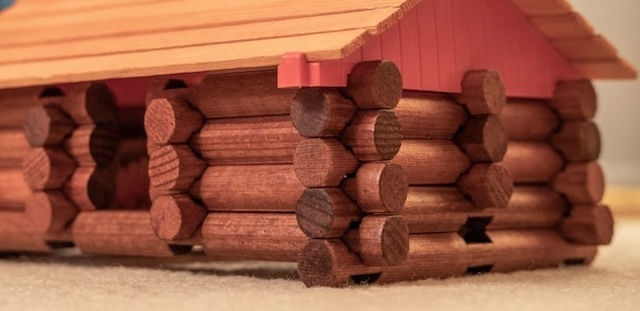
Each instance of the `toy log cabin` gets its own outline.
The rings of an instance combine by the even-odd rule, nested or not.
[[[48,252],[55,248],[75,246],[85,254],[152,256],[178,256],[200,245],[211,259],[297,261],[300,278],[307,286],[338,286],[365,281],[377,283],[591,263],[599,245],[610,242],[614,226],[609,208],[601,204],[605,180],[599,165],[600,137],[593,120],[597,100],[590,79],[633,79],[637,72],[563,0],[381,0],[281,1],[113,0],[20,0],[0,14],[0,215],[0,252]]]

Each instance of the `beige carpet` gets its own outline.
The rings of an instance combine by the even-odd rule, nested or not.
[[[0,260],[0,310],[230,310],[256,309],[261,310],[379,310],[455,310],[462,309],[487,310],[640,310],[640,219],[619,221],[613,246],[603,247],[593,266],[533,271],[403,283],[383,286],[359,286],[343,289],[318,288],[307,289],[296,278],[294,265],[255,263],[207,263],[197,256],[190,258],[191,262],[180,259],[161,263],[119,258],[86,258],[71,254],[59,254],[56,258],[35,256],[7,257]]]

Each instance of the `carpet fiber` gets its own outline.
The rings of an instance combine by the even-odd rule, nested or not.
[[[0,310],[229,310],[255,309],[262,310],[355,310],[463,310],[640,310],[640,220],[618,220],[613,245],[602,248],[592,267],[575,267],[521,272],[402,283],[390,285],[356,286],[342,289],[322,288],[307,289],[296,277],[295,265],[264,263],[208,263],[201,257],[180,258],[161,262],[127,258],[89,258],[72,253],[64,253],[51,257],[32,256],[6,257],[0,260]]]

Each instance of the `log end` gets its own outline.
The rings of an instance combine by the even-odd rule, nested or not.
[[[474,70],[466,73],[461,85],[462,92],[458,100],[467,106],[467,108],[472,115],[476,115],[499,114],[506,103],[506,98],[505,87],[498,72],[487,70]]]
[[[168,241],[180,240],[190,238],[205,219],[207,213],[206,209],[194,203],[192,199],[187,195],[163,195],[155,199],[151,206],[150,212],[151,224],[155,233],[160,239]]]
[[[322,240],[310,239],[303,249],[297,267],[300,278],[307,287],[315,287],[322,286],[329,287],[345,286],[349,284],[349,275],[340,273],[340,265],[349,263],[357,260],[346,248],[343,243],[338,240]]]
[[[186,101],[178,99],[158,98],[151,100],[145,113],[144,120],[145,131],[150,143],[159,144],[182,143],[186,142],[192,134],[200,129],[204,121],[204,117],[197,111],[191,108]]]
[[[300,228],[308,237],[315,238],[323,238],[338,237],[342,236],[349,227],[353,221],[357,221],[359,217],[358,207],[339,189],[323,188],[305,189],[297,203],[296,212],[297,222]]]
[[[60,149],[48,148],[40,148],[32,148],[25,156],[23,160],[23,172],[26,183],[34,190],[53,189],[61,188],[66,180],[71,176],[75,168],[75,162],[70,156]]]
[[[471,198],[475,206],[479,208],[506,208],[514,191],[513,180],[509,172],[505,167],[499,164],[475,164],[468,173],[462,176],[457,182],[459,187],[464,194]]]
[[[355,172],[359,164],[358,160],[339,142],[333,139],[310,138],[304,139],[297,145],[294,157],[294,166],[295,172],[298,178],[303,185],[310,188],[315,187],[334,187],[338,186],[347,174]]]
[[[604,205],[596,205],[594,206],[576,206],[572,207],[570,214],[567,218],[563,219],[560,225],[560,231],[565,238],[576,244],[591,245],[605,245],[611,242],[613,234],[613,227],[614,223],[612,214],[609,208]]]
[[[157,189],[169,191],[174,190],[187,190],[194,180],[200,176],[204,170],[206,166],[205,162],[194,155],[193,151],[187,145],[164,145],[156,149],[150,154],[149,167],[150,184]]]
[[[400,71],[394,62],[386,60],[381,61],[373,61],[361,62],[356,65],[348,76],[348,82],[346,92],[359,108],[364,109],[391,109],[396,107],[402,95],[402,77]]]
[[[343,97],[338,91],[334,90],[314,88],[302,88],[295,93],[291,105],[291,116],[293,124],[300,134],[305,137],[333,137],[338,136],[355,115],[357,108],[351,101]]]
[[[358,252],[362,261],[366,264],[374,266],[397,266],[404,262],[407,257],[409,250],[409,230],[407,225],[401,216],[397,215],[395,216],[368,216],[363,219],[357,231],[358,237],[359,248]]]
[[[74,204],[66,199],[63,194],[57,191],[39,191],[32,194],[25,204],[26,215],[29,221],[29,228],[42,233],[61,230],[65,228],[74,218],[78,211]]]
[[[579,120],[580,121],[572,121],[564,122],[558,133],[551,135],[550,142],[563,156],[567,161],[572,162],[592,161],[599,158],[601,147],[600,133],[596,125],[592,122]]]
[[[61,109],[50,106],[37,106],[30,109],[27,113],[24,123],[24,129],[27,139],[32,147],[53,146],[60,145],[63,141],[73,130],[75,126],[73,122]]]
[[[570,81],[561,81],[556,84],[556,86],[551,104],[556,110],[562,119],[569,120],[582,120],[594,118],[597,108],[597,99],[596,92],[590,80],[572,80]]]
[[[498,116],[494,115],[484,117],[477,117],[469,120],[461,132],[456,135],[456,141],[473,162],[497,162],[501,161],[506,153],[509,139],[507,132],[502,122]]]
[[[372,111],[360,111],[355,117],[351,124],[346,128],[341,137],[341,141],[348,146],[360,161],[382,161],[392,159],[398,152],[400,148],[402,140],[402,128],[398,119],[392,110],[374,110]]]
[[[358,204],[361,210],[368,213],[399,213],[404,205],[408,192],[408,180],[404,171],[400,165],[392,163],[380,163],[379,162],[362,164],[356,173],[356,179],[357,191],[356,196]]]
[[[602,200],[604,194],[605,182],[603,171],[599,165],[595,162],[589,162],[585,163],[569,163],[562,172],[556,175],[553,181],[553,186],[555,190],[565,195],[570,202],[575,205],[587,205],[599,202]]]

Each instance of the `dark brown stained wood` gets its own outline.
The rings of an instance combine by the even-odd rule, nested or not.
[[[568,262],[582,262],[586,264],[590,263],[595,256],[597,251],[596,247],[570,244],[553,228],[539,229],[497,230],[490,230],[485,232],[492,243],[477,243],[468,245],[469,267],[491,266],[491,272],[508,272],[517,270],[556,267]]]
[[[584,245],[605,245],[611,243],[613,232],[614,221],[610,209],[605,205],[582,205],[578,206],[573,206],[568,217],[562,220],[559,226],[561,234],[572,243]]]
[[[113,123],[117,121],[116,112],[116,101],[114,95],[106,84],[97,82],[91,82],[89,83],[80,83],[71,85],[65,92],[66,99],[64,103],[63,107],[67,114],[78,124],[107,123]]]
[[[461,176],[457,183],[458,186],[465,195],[470,198],[475,205],[480,208],[487,208],[491,207],[498,208],[506,208],[513,192],[513,180],[508,170],[503,165],[492,163],[494,164],[477,164],[473,165],[469,172]]]
[[[145,113],[144,120],[145,132],[150,143],[160,144],[183,143],[187,141],[192,134],[200,129],[203,123],[204,118],[198,111],[194,109],[184,100],[178,99],[157,98],[150,101]]]
[[[112,207],[126,210],[137,209],[147,209],[151,206],[150,195],[150,184],[148,172],[148,157],[144,155],[124,160],[125,156],[121,152],[116,174],[116,195]],[[121,151],[125,148],[121,146]]]
[[[600,202],[603,197],[605,184],[604,175],[600,166],[595,162],[588,162],[584,163],[571,163],[567,164],[563,171],[557,174],[552,183],[554,189],[564,195],[574,205],[589,205]]]
[[[455,182],[459,176],[469,168],[471,164],[469,158],[452,142],[448,140],[431,140],[403,139],[400,150],[392,162],[401,165],[406,173],[409,185],[450,184]]]
[[[190,140],[191,147],[196,152],[210,165],[279,164],[292,164],[296,147],[301,138],[291,121],[291,117],[286,115],[272,116],[233,118],[209,120]]]
[[[529,142],[519,141],[510,141],[502,163],[509,171],[513,179],[514,183],[543,183],[550,182],[557,173],[562,169],[564,162],[561,156],[547,143],[530,141]]]
[[[300,252],[308,239],[298,227],[295,215],[291,213],[220,213],[216,212],[208,214],[202,226],[202,238],[204,250],[208,256],[215,259],[232,260],[259,260],[296,262]]]
[[[309,187],[335,187],[339,185],[346,175],[355,172],[360,164],[357,158],[338,141],[330,138],[305,138],[300,141],[296,148],[294,156],[294,168],[297,177],[304,186]]]
[[[29,142],[26,138],[24,131],[20,128],[5,128],[7,129],[0,128],[0,142],[2,142],[2,148],[0,148],[0,168],[11,168],[20,167],[24,156],[30,148]]]
[[[164,145],[154,150],[150,153],[149,166],[149,176],[151,185],[158,190],[164,191],[187,190],[196,178],[200,176],[206,165],[202,160],[194,155],[190,147],[186,145]]]
[[[117,122],[118,134],[121,140],[129,139],[142,138],[146,139],[146,135],[144,127],[144,121],[145,107],[137,106],[129,106],[123,105],[117,107],[117,115],[118,119]]]
[[[182,194],[176,195],[164,195],[160,196],[153,201],[150,211],[151,225],[157,236],[161,239],[170,241],[186,239],[192,236],[205,219],[207,212],[205,208],[193,202],[189,195]]]
[[[400,123],[392,110],[371,110],[367,111],[359,111],[355,116],[352,121],[344,130],[340,138],[341,142],[345,145],[351,148],[351,150],[360,161],[373,161],[390,160],[398,153],[402,139],[402,132]]]
[[[116,155],[118,150],[118,132],[113,123],[103,123],[101,124],[89,124],[78,126],[64,142],[63,146],[66,152],[72,156],[78,165],[83,166],[104,166],[112,162]]]
[[[468,156],[472,162],[500,162],[506,152],[509,138],[505,129],[499,117],[495,115],[483,116],[470,118],[461,131],[456,136],[456,142],[460,147]]]
[[[30,227],[30,222],[23,211],[8,211],[0,210],[0,236],[2,237],[0,240],[0,252],[22,252],[47,253],[51,251],[51,247],[47,242],[43,233],[31,232],[33,231]]]
[[[359,209],[366,213],[399,213],[406,200],[408,189],[408,181],[405,172],[401,166],[397,164],[381,162],[363,163],[356,172],[355,177],[345,179],[341,185],[346,194],[353,200],[357,202]]]
[[[448,95],[435,93],[423,92],[411,92],[405,91],[397,106],[394,111],[401,124],[403,138],[408,139],[451,139],[461,126],[465,124],[467,120],[467,113],[465,108]]]
[[[64,229],[75,217],[78,211],[74,204],[67,199],[62,192],[56,190],[52,191],[38,191],[33,193],[27,201],[25,205],[25,209],[26,217],[29,222],[29,228],[42,233],[53,231],[58,231]]]
[[[155,234],[150,224],[149,211],[124,211],[106,210],[104,211],[91,211],[79,213],[73,224],[72,232],[74,244],[85,254],[140,256],[161,257],[170,257],[180,254],[189,253],[191,246],[175,246],[159,239]]]
[[[4,89],[0,90],[0,109],[2,112],[0,115],[0,128],[15,128],[22,127],[29,110],[35,106],[47,105],[48,106],[61,106],[64,99],[62,90],[55,87],[50,87],[35,86],[12,89]]]
[[[301,230],[310,238],[334,238],[341,237],[351,224],[360,220],[361,216],[358,206],[351,200],[338,188],[313,188],[309,189],[305,189],[297,202],[296,209],[296,216],[297,222]]]
[[[385,60],[380,61],[373,61],[361,62],[356,65],[348,76],[348,82],[345,91],[346,93],[360,109],[391,109],[396,107],[402,95],[402,77],[400,71],[394,62]]]
[[[467,220],[467,215],[472,212],[479,211],[477,207],[461,193],[457,187],[409,187],[407,199],[402,211],[403,218],[408,225],[409,230],[412,234],[417,233],[450,232],[456,232],[464,226]]]
[[[357,229],[352,229],[346,232],[342,239],[349,250],[358,254],[364,263],[368,265],[381,266],[396,266],[404,262],[409,251],[409,231],[407,225],[399,215],[385,216],[370,215],[363,217]]]
[[[354,103],[344,97],[335,89],[311,88],[301,88],[296,92],[291,104],[291,117],[293,124],[300,134],[305,137],[333,137],[338,136],[355,115],[357,108]]]
[[[117,193],[116,188],[116,168],[109,166],[105,167],[85,166],[79,166],[73,173],[64,186],[64,191],[67,197],[81,210],[99,210],[109,208],[114,201]]]
[[[573,80],[571,81],[562,81],[557,84],[551,104],[556,110],[562,119],[567,120],[584,120],[594,118],[597,108],[597,97],[591,81],[587,80]]]
[[[200,198],[209,210],[216,211],[271,212],[295,212],[297,203],[305,188],[297,178],[292,165],[237,165],[233,166],[209,166],[202,175],[200,182],[195,184],[189,191],[195,198]]]
[[[491,217],[491,222],[484,228],[488,230],[505,229],[553,227],[561,221],[563,216],[569,207],[567,202],[562,197],[562,196],[549,187],[545,186],[516,186],[507,208],[489,208],[479,211],[470,212],[469,217]]]
[[[225,74],[212,74],[204,78],[194,94],[191,102],[207,119],[218,118],[275,115],[289,114],[292,99],[297,89],[277,89],[277,73],[274,69],[267,71],[260,71]]]
[[[598,159],[601,147],[600,140],[600,134],[598,128],[593,122],[581,120],[569,120],[562,123],[559,131],[551,136],[550,141],[553,147],[560,151],[560,152],[567,161],[571,162],[592,161]]]
[[[31,190],[24,178],[23,170],[19,168],[0,168],[0,208],[5,209],[22,210],[25,203],[31,194]]]
[[[37,147],[30,150],[25,157],[23,161],[23,170],[24,178],[29,186],[34,190],[53,189],[61,188],[64,183],[73,172],[76,166],[74,160],[66,153],[62,149]]]
[[[466,73],[461,85],[461,89],[462,93],[458,96],[458,101],[466,106],[469,111],[472,115],[500,114],[506,103],[505,87],[498,72],[487,70],[474,70]]]
[[[193,87],[189,87],[183,80],[179,79],[164,77],[160,77],[152,80],[151,84],[147,88],[145,96],[145,106],[149,106],[151,100],[158,98],[190,100],[195,90]]]
[[[550,105],[549,100],[529,99],[509,98],[506,105],[499,116],[506,130],[510,140],[537,140],[542,141],[547,140],[550,136],[559,126],[559,117]]]
[[[61,144],[64,139],[73,131],[75,125],[71,119],[60,109],[56,107],[35,106],[28,111],[24,124],[24,128],[25,134],[31,146],[35,147],[50,146],[55,146]]]

